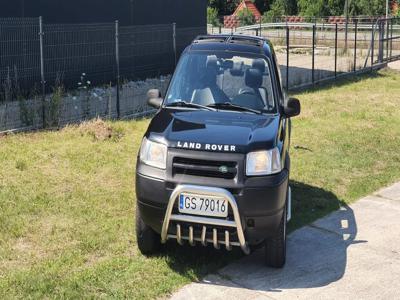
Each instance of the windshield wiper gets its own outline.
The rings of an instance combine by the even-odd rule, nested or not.
[[[170,103],[165,106],[168,107],[184,107],[199,108],[208,110],[213,111],[215,111],[215,109],[211,107],[198,104],[184,101],[175,101],[177,102]]]
[[[249,108],[242,106],[236,105],[229,102],[225,102],[223,103],[216,103],[208,105],[208,107],[210,107],[218,109],[227,109],[245,111],[254,113],[258,114],[262,114],[262,111],[257,110]]]

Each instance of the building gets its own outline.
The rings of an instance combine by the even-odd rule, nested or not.
[[[234,28],[240,26],[240,22],[238,18],[238,13],[244,9],[248,9],[254,16],[256,21],[258,22],[261,20],[262,16],[260,12],[255,5],[251,0],[243,0],[238,6],[235,11],[231,16],[225,16],[224,19],[224,27],[227,28]]]
[[[104,23],[119,20],[121,25],[169,24],[175,22],[178,27],[206,27],[206,12],[207,0],[96,0],[0,0],[0,18],[19,17],[37,17],[42,16],[46,23]]]

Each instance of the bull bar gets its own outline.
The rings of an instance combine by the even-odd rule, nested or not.
[[[164,219],[161,234],[161,242],[166,243],[168,239],[176,239],[179,244],[183,244],[183,240],[188,240],[190,245],[194,246],[196,241],[199,241],[204,246],[211,242],[215,248],[219,249],[221,245],[225,245],[226,250],[231,250],[232,246],[240,246],[245,254],[249,254],[250,250],[245,238],[239,212],[238,206],[234,197],[228,190],[220,188],[203,186],[187,185],[178,185],[171,194]],[[227,200],[232,210],[234,220],[229,220],[217,218],[178,214],[173,214],[173,209],[180,193],[190,193],[202,195],[221,197]],[[189,236],[182,236],[181,226],[178,222],[185,223],[193,223],[202,225],[201,237],[195,237],[194,234],[193,226],[189,226]],[[236,228],[238,240],[238,242],[230,242],[230,234],[228,230],[225,230],[223,240],[218,240],[218,229],[212,226],[231,228]],[[168,232],[171,221],[176,222],[176,235],[168,234]],[[208,226],[212,227],[212,239],[206,239],[207,227]]]

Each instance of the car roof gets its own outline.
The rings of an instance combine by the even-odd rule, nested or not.
[[[192,51],[228,51],[249,53],[268,56],[267,57],[271,58],[272,54],[272,46],[269,40],[259,37],[243,35],[226,35],[223,34],[219,35],[202,35],[195,38],[190,46],[185,50],[189,52]]]

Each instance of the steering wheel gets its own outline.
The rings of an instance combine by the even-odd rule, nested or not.
[[[241,95],[255,95],[255,93],[254,89],[246,88],[242,88],[240,89],[238,94]]]

